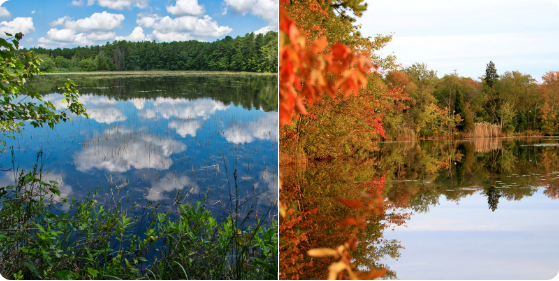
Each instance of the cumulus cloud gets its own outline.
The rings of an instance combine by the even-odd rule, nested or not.
[[[41,43],[48,44],[54,43],[62,45],[70,45],[70,44],[83,46],[88,45],[92,45],[94,42],[88,39],[87,35],[84,33],[80,33],[76,34],[75,30],[69,29],[60,29],[52,28],[47,32],[47,36],[39,38],[37,41]]]
[[[113,32],[95,32],[87,35],[87,39],[89,39],[95,41],[107,41],[112,39],[116,37],[116,34]]]
[[[185,41],[192,40],[193,38],[190,34],[186,33],[176,32],[171,32],[163,33],[156,30],[154,30],[153,35],[158,41],[165,42]]]
[[[129,100],[138,110],[142,110],[144,107],[146,100],[145,98],[133,98]]]
[[[125,19],[124,15],[120,14],[114,14],[104,11],[101,13],[95,13],[89,17],[73,21],[70,17],[66,16],[58,19],[50,24],[54,26],[61,25],[68,29],[79,31],[110,31],[122,27],[122,23]]]
[[[270,31],[274,30],[277,28],[274,26],[269,25],[264,27],[263,27],[254,32],[256,34],[265,34]]]
[[[113,123],[127,120],[126,115],[119,109],[115,107],[117,101],[103,96],[85,95],[81,95],[79,99],[86,109],[90,119],[92,119],[99,123],[109,124]],[[52,94],[46,96],[43,100],[49,101],[53,104],[55,108],[59,110],[67,108],[68,103],[62,103],[64,96],[60,94]]]
[[[1,34],[5,34],[3,33],[6,32],[13,34],[20,32],[24,34],[26,34],[30,32],[35,30],[33,22],[33,18],[29,17],[18,17],[16,18],[15,18],[11,21],[4,21],[0,22],[0,30]]]
[[[166,170],[174,163],[170,156],[176,153],[180,153],[186,150],[186,145],[172,139],[139,132],[119,127],[115,127],[104,132],[105,137],[95,138],[96,145],[87,147],[75,154],[76,169],[84,173],[93,169],[105,170],[111,172],[124,172],[134,169],[147,169]],[[115,147],[121,147],[122,149],[115,153]]]
[[[270,26],[274,27],[274,30],[277,30],[278,19],[277,21],[278,14],[279,0],[225,0],[226,5],[231,9],[234,13],[244,15],[250,13],[256,16],[268,21]]]
[[[167,173],[163,178],[152,184],[150,189],[146,198],[149,200],[155,201],[162,200],[168,198],[162,193],[172,191],[180,189],[187,189],[191,193],[199,193],[199,187],[195,181],[186,176],[180,176],[180,177],[173,173]]]
[[[256,140],[265,140],[278,141],[278,115],[274,112],[267,112],[264,117],[248,122],[233,122],[226,127],[228,128],[224,131],[224,135],[227,141],[235,144],[244,143],[250,143]]]
[[[117,40],[124,40],[134,42],[146,41],[150,41],[151,40],[151,36],[147,36],[145,35],[142,27],[135,27],[131,34],[126,36],[118,36],[114,39]],[[140,109],[142,108],[137,108]]]
[[[99,6],[111,9],[122,10],[125,8],[129,9],[133,7],[144,8],[148,6],[148,0],[97,0],[97,2]],[[94,0],[88,0],[88,5],[93,5],[96,1]]]
[[[9,17],[7,18],[11,17],[11,13],[4,7],[0,7],[0,17]]]
[[[202,125],[201,121],[197,120],[192,120],[184,121],[174,120],[170,122],[169,122],[168,126],[173,129],[175,129],[177,134],[184,138],[188,135],[189,135],[195,138],[197,129],[199,129]]]
[[[179,99],[157,97],[152,103],[154,104],[155,108],[142,111],[139,115],[147,119],[156,119],[160,118],[164,119],[177,118],[186,120],[200,117],[203,119],[207,119],[217,111],[220,110],[224,110],[228,108],[224,103],[210,99],[199,99],[195,100]]]
[[[174,16],[186,16],[184,15],[198,16],[203,15],[205,11],[204,6],[198,4],[198,0],[176,0],[176,5],[174,6],[167,6],[166,8],[168,12]]]
[[[172,18],[168,16],[162,17],[155,14],[139,14],[136,22],[139,25],[146,28],[154,28],[153,35],[160,41],[183,41],[193,39],[192,35],[204,37],[217,37],[222,36],[231,32],[232,28],[225,26],[219,26],[216,21],[209,16],[205,15],[204,17],[200,18],[193,16],[183,16],[175,18]]]
[[[71,4],[71,5],[76,6],[82,6],[84,4],[83,0],[73,0]]]
[[[122,27],[122,23],[125,18],[122,14],[114,14],[104,11],[101,13],[95,13],[89,17],[81,19],[75,20],[68,16],[59,18],[51,23],[52,26],[62,26],[62,28],[52,28],[47,32],[46,36],[38,39],[39,43],[49,44],[72,45],[94,45],[96,41],[111,41],[117,36],[113,31],[114,29]]]
[[[89,118],[94,120],[99,123],[111,124],[112,123],[123,121],[127,120],[127,117],[118,109],[111,107],[107,108],[99,108],[87,109],[87,111]]]

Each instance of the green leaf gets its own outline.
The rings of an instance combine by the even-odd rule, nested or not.
[[[74,272],[67,270],[62,270],[64,271],[59,271],[54,274],[58,279],[65,280],[73,280],[76,275]]]
[[[23,264],[25,266],[33,273],[41,279],[42,278],[39,272],[34,265],[27,261],[24,261]]]

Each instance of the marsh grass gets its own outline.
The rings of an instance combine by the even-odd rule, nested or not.
[[[474,129],[466,136],[471,137],[488,137],[493,138],[502,136],[504,134],[502,134],[500,126],[496,124],[492,124],[488,122],[482,122],[478,123],[475,123]]]
[[[114,187],[101,191],[100,185],[91,191],[83,200],[68,200],[62,198],[56,181],[43,182],[41,166],[37,163],[30,172],[14,171],[15,185],[0,188],[0,272],[5,278],[14,279],[277,279],[278,251],[278,232],[276,222],[272,221],[267,228],[262,220],[250,226],[247,222],[255,210],[251,198],[242,199],[238,196],[237,173],[234,171],[234,185],[230,187],[230,214],[222,219],[215,218],[207,208],[205,198],[195,204],[183,204],[184,196],[177,190],[175,203],[169,211],[161,212],[158,205],[151,201],[134,203],[129,206],[122,201],[124,188]],[[36,162],[41,163],[41,153]],[[97,200],[103,200],[106,204],[100,204]],[[274,209],[273,204],[267,212]]]

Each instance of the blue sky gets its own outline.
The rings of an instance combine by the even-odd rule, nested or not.
[[[265,32],[277,29],[278,0],[47,0],[0,0],[0,31],[15,32],[21,31],[25,34],[23,47],[41,46],[51,48],[106,44],[115,40],[141,41],[146,40],[154,40],[161,42],[193,40],[212,41],[229,36],[241,36],[251,32]]]
[[[477,79],[484,74],[487,62],[494,61],[499,74],[509,71],[517,70],[540,81],[543,74],[552,70],[559,70],[559,0],[400,0],[368,0],[368,9],[358,21],[362,26],[362,34],[369,36],[394,33],[393,41],[381,53],[386,54],[394,53],[404,67],[417,62],[426,63],[429,69],[436,70],[439,77],[457,71],[459,75]]]

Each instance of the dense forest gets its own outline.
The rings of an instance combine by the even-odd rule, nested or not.
[[[182,42],[158,43],[154,41],[135,42],[121,41],[108,42],[104,45],[69,48],[46,49],[41,47],[31,49],[43,60],[40,67],[43,72],[66,71],[109,71],[162,70],[192,70],[217,71],[268,72],[278,72],[278,32],[271,31],[265,34],[257,34],[251,33],[233,38],[229,36],[213,42],[202,42],[194,40]]]

